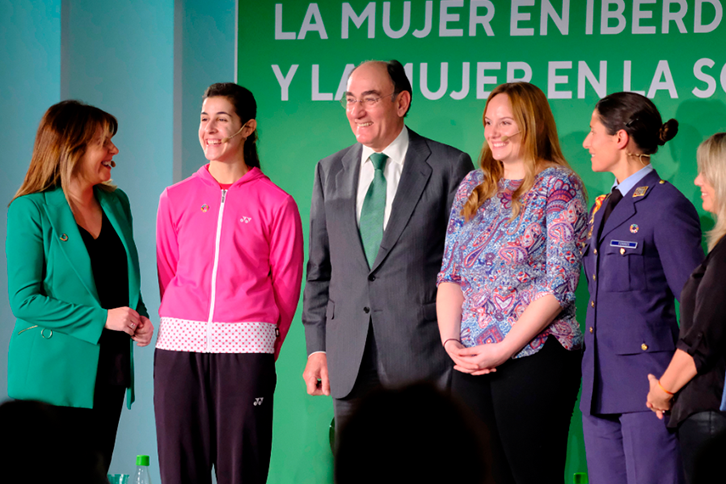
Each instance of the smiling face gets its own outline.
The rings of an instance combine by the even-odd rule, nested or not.
[[[716,204],[715,189],[702,173],[699,173],[693,183],[701,189],[702,205],[703,209],[712,213],[716,213]]]
[[[515,119],[509,97],[505,94],[496,94],[487,104],[484,119],[484,136],[494,159],[502,162],[505,166],[523,164],[521,156],[521,142],[522,138],[519,127]]]
[[[243,125],[232,104],[225,96],[207,97],[203,103],[199,128],[199,140],[205,154],[206,159],[210,161],[227,162],[236,161],[241,155],[245,139],[244,132],[237,134]],[[226,143],[222,140],[226,138],[231,138]]]
[[[79,178],[93,186],[111,180],[111,170],[114,165],[113,158],[119,151],[111,140],[112,135],[106,131],[103,127],[98,126],[95,134],[92,140],[88,143],[84,154],[79,161],[78,168],[78,174]]]
[[[410,102],[409,94],[405,91],[393,96],[394,86],[384,64],[371,62],[364,64],[355,69],[348,80],[347,95],[359,100],[369,97],[380,98],[377,102],[365,107],[356,102],[346,109],[346,114],[353,132],[358,142],[376,151],[380,152],[394,141],[403,128],[404,124],[403,118]]]
[[[598,111],[594,110],[591,118],[590,131],[583,143],[583,147],[589,151],[591,155],[592,170],[595,172],[614,172],[621,158],[621,151],[618,146],[618,137],[617,133],[613,135],[608,134],[606,127],[602,123]]]

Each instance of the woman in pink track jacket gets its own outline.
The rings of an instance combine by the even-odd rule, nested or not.
[[[161,297],[160,324],[154,364],[155,409],[161,476],[164,483],[210,483],[213,465],[219,483],[265,483],[268,473],[272,435],[272,407],[276,378],[274,362],[290,326],[298,301],[302,274],[303,250],[301,222],[295,201],[261,172],[256,147],[256,104],[251,91],[232,83],[217,83],[206,89],[199,126],[199,140],[209,163],[185,180],[165,189],[160,198],[157,222],[157,261]]]

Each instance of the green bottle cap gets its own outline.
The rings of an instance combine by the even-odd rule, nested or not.
[[[143,466],[149,466],[149,456],[147,455],[138,455],[136,461],[136,465]]]

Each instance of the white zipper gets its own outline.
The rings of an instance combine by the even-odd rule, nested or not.
[[[210,308],[206,330],[205,341],[205,352],[211,352],[212,325],[216,299],[216,281],[219,259],[219,251],[221,235],[222,222],[227,190],[223,189],[222,191],[220,208],[218,216],[215,244],[215,249],[213,269],[211,281],[211,293]]]

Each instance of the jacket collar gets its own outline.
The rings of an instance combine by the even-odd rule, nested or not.
[[[75,219],[63,191],[59,186],[44,192],[46,212],[60,248],[67,258],[83,285],[98,302],[99,298],[93,275],[90,258]],[[94,193],[109,221],[117,233],[126,250],[129,276],[129,285],[130,307],[136,307],[140,286],[140,280],[138,266],[138,256],[133,242],[131,224],[116,194],[112,192],[107,192],[98,188],[94,188]]]
[[[229,187],[230,190],[236,189],[244,185],[260,179],[266,179],[267,177],[258,167],[252,168],[244,175]],[[203,181],[207,185],[217,188],[219,188],[219,183],[209,172],[209,162],[198,169],[196,173],[193,176]]]
[[[623,198],[613,210],[601,232],[598,243],[610,232],[637,213],[636,204],[645,199],[651,193],[654,186],[659,182],[660,178],[656,171],[654,170],[646,175],[625,194],[623,194]],[[595,224],[599,227],[604,211],[600,210],[596,215]]]
[[[425,139],[407,127],[409,135],[409,145],[400,179],[392,205],[390,217],[382,238],[381,246],[372,266],[371,271],[375,270],[384,260],[396,244],[409,221],[421,197],[433,170],[429,162],[431,151]]]

